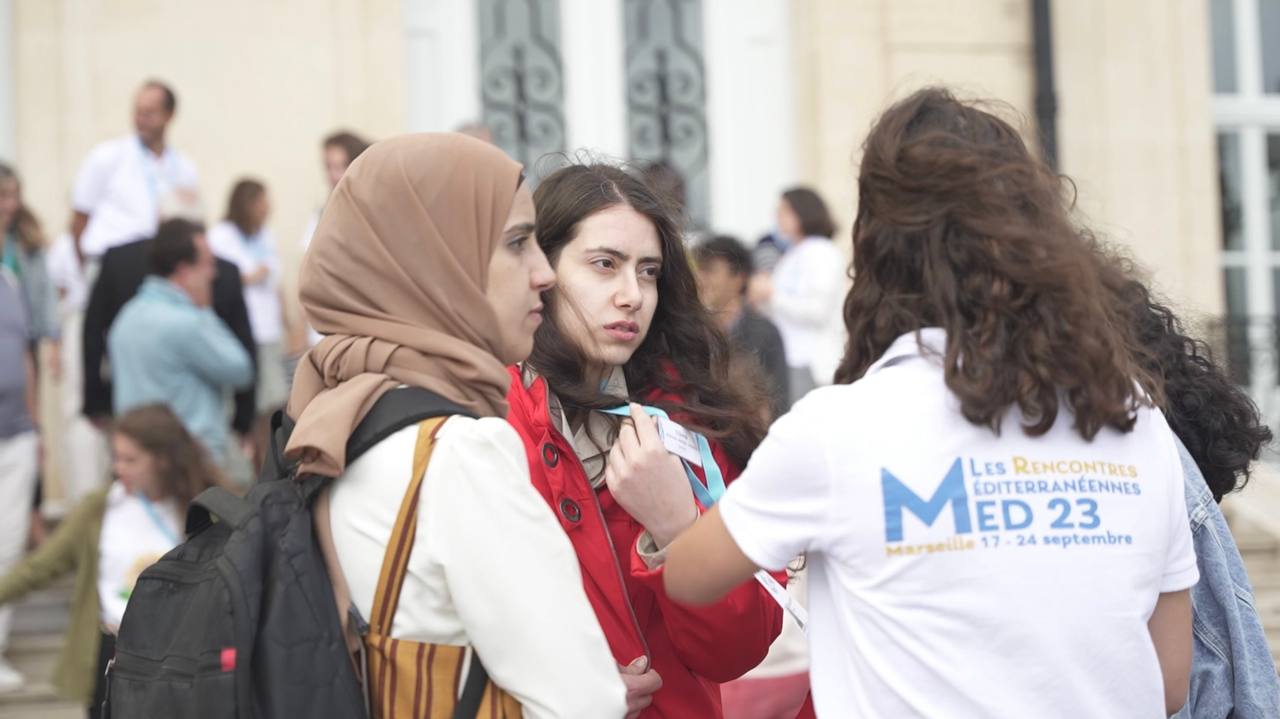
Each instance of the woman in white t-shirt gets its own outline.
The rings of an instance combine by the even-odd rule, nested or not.
[[[816,386],[829,384],[839,350],[840,326],[839,304],[845,288],[846,256],[831,242],[836,228],[827,206],[817,193],[808,188],[796,187],[783,193],[777,211],[779,232],[790,241],[789,249],[777,263],[766,290],[757,290],[765,301],[765,308],[781,334],[790,375],[790,402],[794,403]]]
[[[149,405],[133,409],[116,420],[111,430],[114,482],[86,496],[59,525],[51,538],[0,581],[0,605],[14,602],[30,592],[41,589],[69,572],[75,571],[72,605],[64,642],[54,673],[54,686],[60,696],[89,706],[89,717],[97,717],[106,691],[101,681],[108,661],[113,655],[115,636],[138,575],[182,540],[187,506],[199,492],[221,482],[219,471],[169,408],[163,405]]]
[[[234,186],[229,198],[226,218],[208,231],[208,242],[215,255],[236,265],[241,274],[242,290],[256,348],[256,406],[258,416],[254,436],[256,458],[253,466],[260,466],[266,442],[266,429],[271,413],[283,406],[287,397],[284,356],[282,342],[287,333],[281,288],[281,266],[274,238],[266,224],[270,211],[270,203],[266,187],[256,179],[240,179]]]
[[[780,419],[720,503],[672,546],[666,567],[666,588],[676,598],[700,604],[714,599],[761,567],[777,569],[801,551],[808,557],[812,692],[819,717],[1156,717],[1174,713],[1185,701],[1192,652],[1189,589],[1198,581],[1176,441],[1154,404],[1162,389],[1142,368],[1133,329],[1105,299],[1105,266],[1086,231],[1072,224],[1061,179],[1029,153],[1014,127],[933,87],[916,93],[886,111],[865,142],[854,231],[854,283],[843,309],[851,340],[833,386],[816,390]]]

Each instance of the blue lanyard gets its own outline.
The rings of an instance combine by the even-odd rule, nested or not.
[[[148,191],[159,212],[160,196],[160,174],[167,175],[166,166],[167,153],[162,153],[155,161],[155,165],[159,166],[159,175],[151,160],[154,155],[141,139],[135,136],[140,153],[141,168]]]
[[[720,468],[716,463],[711,453],[709,444],[704,435],[688,429],[694,436],[698,445],[708,486],[703,486],[688,463],[682,457],[681,461],[698,502],[706,509],[710,509],[725,493],[725,486]],[[755,580],[764,587],[771,596],[785,611],[791,615],[801,629],[807,634],[808,615],[806,609],[798,603],[787,593],[786,589],[765,570],[759,570],[754,575]],[[649,406],[641,406],[648,415],[670,420],[668,414],[662,409]],[[620,416],[630,416],[630,407],[623,407],[600,410],[605,413]]]
[[[708,486],[703,486],[687,461],[681,458],[681,462],[697,499],[704,509],[710,509],[726,491],[721,471],[712,456],[708,440],[700,433],[687,430],[693,434],[697,442]],[[807,634],[808,615],[806,609],[797,602],[787,593],[786,589],[765,570],[760,570],[754,573],[755,580],[764,587],[771,596],[797,623],[801,630]],[[670,420],[668,414],[662,409],[649,406],[642,406],[643,411],[648,415]],[[599,411],[619,416],[630,416],[630,409],[626,406]]]
[[[136,495],[155,526],[159,529],[172,546],[176,546],[180,543],[178,538],[170,527],[165,523],[153,504],[140,491]]]
[[[262,230],[260,230],[252,235],[245,235],[241,232],[242,240],[242,246],[253,258],[261,263],[265,263],[269,256],[268,248],[262,238]]]
[[[710,509],[725,492],[725,485],[721,471],[713,456],[707,439],[700,433],[689,430],[694,436],[698,446],[707,483],[704,487],[687,461],[682,458],[681,462],[696,498],[705,509]],[[667,412],[657,407],[642,406],[643,411],[651,416],[670,420]],[[631,415],[628,405],[616,408],[599,410],[605,413],[625,417]]]

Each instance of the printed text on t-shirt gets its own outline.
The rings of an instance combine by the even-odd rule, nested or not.
[[[1140,501],[1142,493],[1137,466],[1096,460],[1015,457],[993,460],[958,457],[932,491],[918,493],[886,467],[880,470],[884,506],[886,555],[892,557],[985,549],[990,550],[1023,547],[1052,547],[1067,550],[1083,547],[1123,547],[1135,544],[1133,535],[1106,524],[1108,509],[1120,502]],[[949,536],[940,536],[934,526],[946,512],[955,531]],[[916,520],[903,520],[907,514]]]

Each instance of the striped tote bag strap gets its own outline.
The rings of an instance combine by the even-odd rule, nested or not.
[[[398,604],[416,534],[419,499],[425,474],[435,443],[436,435],[448,417],[438,417],[420,422],[415,447],[412,474],[385,551],[378,582],[375,591],[369,624],[370,633],[385,637],[390,637],[392,624]]]

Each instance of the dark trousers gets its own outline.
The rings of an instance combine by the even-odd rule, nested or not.
[[[88,710],[88,719],[100,719],[103,715],[102,706],[106,698],[106,691],[107,687],[105,674],[109,661],[113,658],[115,651],[115,636],[104,632],[101,636],[98,657],[98,664],[93,701]]]

